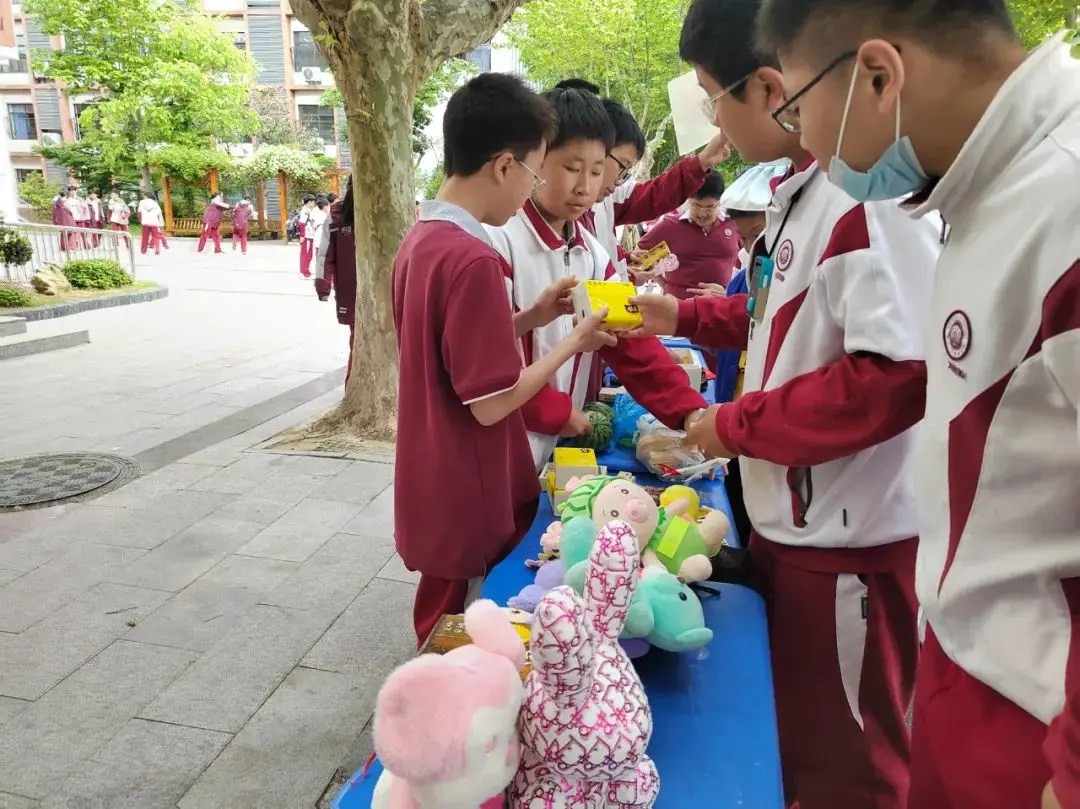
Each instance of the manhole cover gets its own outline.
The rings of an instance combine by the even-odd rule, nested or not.
[[[137,463],[130,459],[114,455],[90,453],[56,453],[0,460],[0,511],[43,507],[73,500],[89,499],[113,490],[139,475],[140,469]]]

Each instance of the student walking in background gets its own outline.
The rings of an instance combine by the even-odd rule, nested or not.
[[[66,196],[65,192],[61,192],[53,199],[51,211],[51,218],[52,224],[61,227],[75,227],[75,221],[66,203]],[[66,231],[62,231],[59,238],[60,250],[67,251],[72,234]]]
[[[141,227],[141,253],[145,255],[149,246],[153,247],[155,255],[160,255],[162,240],[162,233],[164,222],[162,211],[152,191],[147,191],[139,205],[138,210]]]
[[[314,253],[314,233],[309,231],[309,224],[312,213],[315,209],[316,197],[310,193],[303,196],[303,203],[299,214],[298,223],[300,242],[300,274],[307,279],[311,277],[310,267]]]
[[[100,230],[104,227],[104,220],[101,200],[99,198],[97,191],[90,191],[88,202],[90,209],[91,218],[90,225],[92,228]],[[95,247],[99,245],[102,237],[96,233],[93,237],[93,244]]]
[[[231,207],[223,200],[221,192],[216,192],[213,196],[204,213],[203,222],[203,227],[198,246],[198,252],[203,252],[208,238],[212,238],[215,248],[215,254],[223,253],[220,234],[220,226],[223,219],[224,212]]]
[[[344,199],[330,206],[330,219],[322,231],[322,236],[317,248],[315,279],[315,289],[320,300],[327,301],[332,290],[335,298],[338,323],[349,327],[349,356],[345,386],[347,390],[351,374],[355,330],[356,274],[356,248],[353,224],[354,210],[352,178],[349,178]]]
[[[114,231],[119,231],[128,232],[129,228],[129,222],[131,211],[127,203],[123,201],[117,191],[110,194],[108,205],[108,209],[110,229]]]
[[[239,241],[242,254],[246,255],[248,239],[248,224],[253,215],[253,210],[250,197],[245,195],[233,210],[232,219],[233,230],[232,237],[232,248],[234,252]]]
[[[319,262],[318,251],[329,223],[329,210],[330,204],[327,197],[319,196],[316,201],[316,205],[309,218],[308,227],[311,231],[312,251],[312,257],[317,267]]]

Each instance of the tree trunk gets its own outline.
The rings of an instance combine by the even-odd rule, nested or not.
[[[672,120],[670,113],[660,122],[651,139],[647,142],[645,152],[635,170],[635,180],[642,181],[650,178],[657,148],[661,145]]]
[[[414,217],[411,133],[414,90],[410,80],[412,71],[406,68],[408,55],[394,49],[393,40],[379,44],[392,46],[379,55],[368,53],[364,59],[348,53],[343,59],[350,65],[338,85],[344,97],[352,149],[357,260],[356,324],[351,377],[341,412],[349,426],[367,437],[392,440],[395,429],[397,382],[396,346],[391,303],[391,272],[394,255]],[[373,108],[379,110],[378,116],[368,113]]]

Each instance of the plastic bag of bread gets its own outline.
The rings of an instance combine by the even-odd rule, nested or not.
[[[655,475],[666,482],[687,482],[702,478],[713,478],[717,468],[723,465],[725,459],[708,459],[696,448],[685,444],[685,433],[668,428],[649,413],[639,418],[636,448],[636,457]]]

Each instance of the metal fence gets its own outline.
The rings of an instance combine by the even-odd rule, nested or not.
[[[83,228],[69,228],[48,224],[4,222],[4,226],[15,230],[28,238],[33,248],[33,255],[30,261],[20,266],[4,266],[6,281],[17,284],[28,284],[35,271],[48,264],[62,266],[72,261],[92,259],[112,259],[135,278],[135,248],[132,235],[126,232]]]

